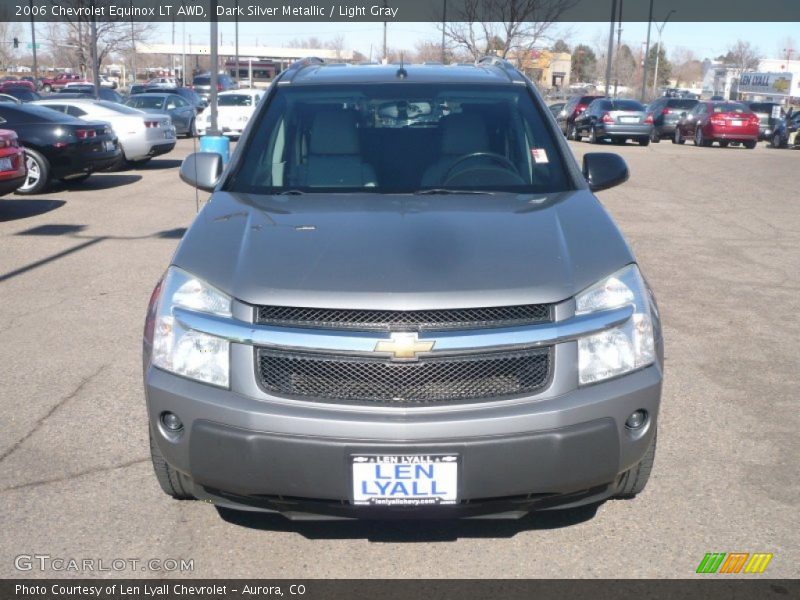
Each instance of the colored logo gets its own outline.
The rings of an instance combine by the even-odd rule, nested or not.
[[[758,573],[763,573],[773,557],[773,553],[706,553],[697,568],[696,572],[706,574],[718,573],[735,574],[740,572],[753,574]]]

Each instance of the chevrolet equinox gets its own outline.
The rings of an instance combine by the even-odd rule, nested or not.
[[[193,153],[181,164],[181,179],[213,194],[185,235],[149,303],[144,334],[144,377],[153,464],[161,488],[175,499],[200,499],[231,508],[279,512],[291,518],[406,517],[518,517],[534,509],[562,508],[637,495],[644,488],[653,465],[663,370],[662,332],[655,298],[621,233],[593,193],[626,181],[629,169],[616,153],[588,153],[579,168],[552,115],[529,79],[505,61],[490,57],[471,65],[338,65],[307,58],[279,74],[257,107],[227,165],[217,153]]]

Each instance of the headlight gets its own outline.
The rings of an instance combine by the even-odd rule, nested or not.
[[[173,308],[177,307],[231,318],[231,298],[205,282],[178,268],[171,267],[164,278],[154,325],[151,362],[154,366],[189,378],[224,387],[229,386],[229,342],[204,333],[185,329],[173,316]]]
[[[579,339],[579,384],[587,384],[617,376],[653,363],[655,359],[654,335],[650,304],[644,282],[636,265],[629,265],[587,289],[576,297],[576,314],[584,314],[631,305],[634,311],[630,319],[620,326]]]

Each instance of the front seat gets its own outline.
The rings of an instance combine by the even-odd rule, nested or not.
[[[472,153],[489,151],[489,136],[485,120],[475,113],[461,113],[448,116],[442,120],[442,131],[440,155],[438,162],[427,169],[424,173],[420,183],[421,187],[435,186],[444,184],[443,180],[452,166],[461,158]]]
[[[362,160],[357,125],[357,117],[352,111],[336,110],[326,110],[316,114],[313,118],[309,134],[309,147],[305,171],[304,184],[309,187],[375,187],[377,183],[374,168]]]

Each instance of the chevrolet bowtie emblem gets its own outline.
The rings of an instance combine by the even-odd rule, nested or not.
[[[431,351],[435,343],[434,341],[420,341],[415,333],[392,333],[391,340],[381,341],[376,344],[375,351],[380,352],[392,353],[394,358],[416,358],[418,353]]]

